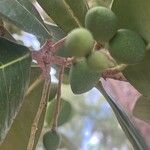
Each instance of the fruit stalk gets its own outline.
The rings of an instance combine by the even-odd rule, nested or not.
[[[56,104],[53,116],[52,129],[53,131],[57,131],[56,130],[58,123],[59,116],[60,112],[61,104],[61,86],[63,78],[64,68],[64,67],[62,64],[59,74],[59,81],[58,85],[57,94]]]
[[[44,85],[42,93],[42,95],[38,110],[33,122],[31,129],[30,137],[29,140],[27,148],[27,150],[32,150],[34,145],[35,138],[38,125],[40,118],[44,109],[46,109],[48,97],[49,97],[50,92],[51,76],[49,74],[51,68],[49,64],[47,67],[46,65],[46,76]]]

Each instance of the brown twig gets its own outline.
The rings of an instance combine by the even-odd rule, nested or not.
[[[44,64],[44,62],[40,62],[44,65],[45,65],[43,71],[43,73],[45,77],[44,87],[43,88],[42,95],[38,110],[35,117],[32,125],[31,130],[30,136],[27,148],[27,150],[33,150],[33,149],[35,138],[36,133],[38,126],[39,121],[41,116],[44,109],[46,109],[48,97],[49,95],[48,96],[50,89],[51,80],[50,71],[51,67],[50,64]],[[51,57],[51,53],[48,52],[48,53]]]
[[[63,38],[54,44],[52,46],[52,51],[55,53],[64,45],[66,38],[65,36],[64,38]]]
[[[122,81],[127,81],[127,80],[121,72],[127,65],[123,65],[125,64],[121,65],[120,65],[113,68],[110,68],[104,71],[102,75],[102,78],[107,79],[105,78],[109,78]]]
[[[110,74],[104,77],[103,75],[103,77],[106,81],[107,78],[116,80],[120,81],[124,81],[127,82],[127,80],[123,75],[122,73],[116,73],[118,74],[114,74],[112,75]]]
[[[34,83],[30,85],[26,93],[26,95],[29,95],[34,89],[36,87],[43,81],[43,79],[41,75],[34,81]]]
[[[56,130],[58,123],[59,116],[60,112],[61,104],[61,86],[63,78],[64,68],[64,66],[62,66],[59,74],[59,80],[57,92],[57,97],[56,104],[53,116],[52,129],[52,130]]]

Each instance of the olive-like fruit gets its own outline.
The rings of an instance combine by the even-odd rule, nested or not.
[[[103,72],[104,70],[115,66],[114,62],[103,52],[101,51],[95,51],[91,53],[87,59],[87,62],[90,69],[91,67],[91,69],[96,71]]]
[[[118,20],[115,14],[109,9],[104,7],[99,6],[91,8],[88,12],[87,12],[85,20],[85,27],[89,30],[90,30],[93,35],[94,39],[98,42],[103,44],[103,43],[107,42],[114,36],[117,31],[118,25]]]
[[[67,35],[65,42],[65,46],[68,51],[68,54],[71,56],[82,57],[83,55],[83,57],[87,55],[92,49],[94,45],[94,40],[92,34],[86,29],[82,28],[78,28],[73,30]]]
[[[43,144],[46,150],[57,150],[58,147],[60,143],[60,138],[59,134],[55,131],[51,130],[51,131],[46,132],[43,137]]]
[[[72,114],[72,105],[67,101],[63,99],[61,99],[60,116],[59,114],[58,126],[60,126],[64,124],[69,121],[70,118],[71,120]],[[52,125],[53,117],[53,113],[55,109],[57,100],[55,99],[49,103],[48,104],[47,111],[46,109],[45,121],[47,126],[51,126]]]
[[[146,46],[143,40],[139,34],[131,30],[127,29],[119,29],[117,33],[110,41],[109,46],[109,50],[112,56],[119,63],[130,64],[134,64],[138,63],[143,60],[143,59],[145,55],[146,50]]]
[[[77,61],[75,64],[73,64],[70,70],[69,76],[70,78],[70,82],[71,88],[74,94],[81,94],[86,92],[90,90],[98,83],[100,76],[99,72],[94,71],[89,68],[88,66],[85,58],[78,60]]]

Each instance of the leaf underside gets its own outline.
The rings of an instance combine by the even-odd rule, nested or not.
[[[84,26],[84,21],[86,13],[88,9],[87,3],[83,0],[37,0],[40,5],[53,20],[62,30],[66,33],[70,32],[71,30],[80,26]]]
[[[138,101],[136,103],[134,108],[133,113],[134,116],[139,118],[139,119],[143,120],[148,123],[150,123],[150,98],[148,97],[140,96],[142,97],[139,97]]]
[[[107,93],[100,82],[99,83],[96,88],[101,92],[106,99],[108,103],[109,103],[115,114],[123,130],[128,138],[132,144],[134,148],[134,149],[139,150],[148,150],[148,148],[143,138],[138,130],[135,126],[132,120],[131,121],[129,116],[123,108],[116,102],[112,99],[111,98]]]
[[[35,8],[32,3],[28,0],[0,0],[0,15],[3,19],[12,23],[20,28],[25,31],[31,33],[36,36],[38,40],[39,40],[41,44],[44,44],[45,40],[51,37],[50,34],[46,28],[40,16]]]
[[[26,89],[27,89],[29,81],[29,77],[31,60],[30,51],[25,47],[11,42],[5,39],[0,37],[0,142],[5,137],[13,121],[13,120],[17,113],[21,105],[22,104]]]

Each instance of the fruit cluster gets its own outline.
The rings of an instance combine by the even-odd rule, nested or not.
[[[85,19],[85,28],[77,28],[71,31],[67,36],[65,42],[65,46],[68,52],[69,56],[75,57],[75,61],[72,66],[70,70],[70,74],[69,74],[72,91],[76,94],[80,94],[86,92],[94,87],[98,81],[100,76],[106,68],[107,69],[111,68],[116,65],[115,60],[119,64],[123,63],[124,64],[130,65],[138,63],[144,59],[145,53],[145,45],[144,41],[141,36],[137,33],[129,29],[118,29],[118,20],[116,16],[110,9],[103,7],[98,6],[90,9],[87,13]],[[104,48],[107,42],[108,50],[110,54],[115,61],[112,61],[108,55],[101,49],[95,45],[100,45]]]

